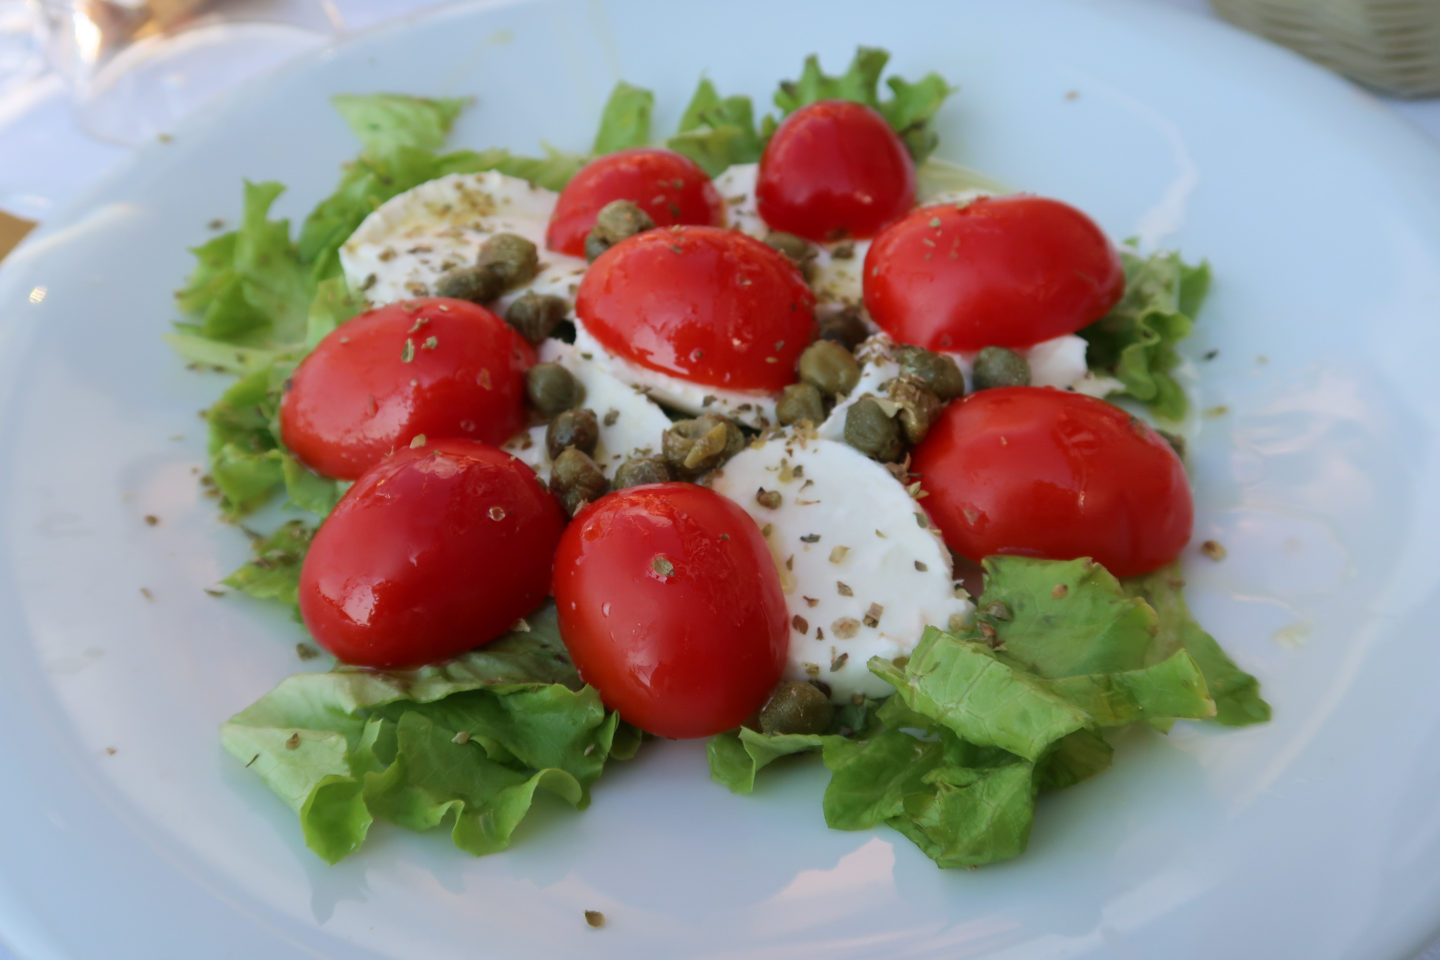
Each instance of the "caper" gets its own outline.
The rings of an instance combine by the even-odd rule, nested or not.
[[[706,414],[694,419],[678,421],[663,433],[662,452],[674,473],[682,479],[693,479],[710,470],[717,468],[744,448],[745,438],[738,426],[727,418],[713,414]]]
[[[775,689],[759,713],[760,730],[766,734],[822,734],[828,729],[833,718],[834,708],[829,698],[812,683],[801,681],[783,681]]]
[[[858,450],[876,460],[884,462],[897,460],[903,452],[902,428],[893,415],[895,411],[892,403],[890,411],[876,396],[868,394],[859,399],[847,409],[844,430],[844,440]]]
[[[787,425],[806,420],[818,425],[824,418],[825,412],[823,396],[813,384],[802,382],[785,387],[775,409],[780,424]]]
[[[594,454],[599,437],[599,421],[594,411],[585,408],[562,410],[551,421],[547,427],[545,438],[548,456],[554,461],[567,447],[573,447],[588,455]]]
[[[870,335],[864,322],[856,311],[842,310],[834,313],[827,313],[817,318],[820,339],[837,343],[852,351]]]
[[[932,352],[920,347],[906,346],[901,350],[899,360],[902,374],[917,378],[926,388],[944,403],[964,396],[965,384],[963,373],[953,358]]]
[[[764,237],[764,243],[784,255],[798,266],[816,257],[816,250],[809,242],[796,235],[780,231],[771,231]]]
[[[525,381],[527,398],[533,407],[547,418],[553,417],[565,410],[578,406],[583,398],[583,391],[579,383],[569,371],[557,362],[536,363],[527,371]]]
[[[585,243],[585,253],[588,260],[592,261],[610,247],[625,239],[655,227],[653,219],[636,204],[628,200],[616,200],[608,203],[598,211],[595,225],[587,235]]]
[[[807,347],[800,357],[798,367],[800,379],[814,385],[824,394],[835,396],[847,395],[858,382],[860,374],[859,365],[851,352],[835,342],[820,339]]]
[[[504,292],[504,284],[499,274],[489,266],[478,264],[453,268],[441,274],[434,283],[435,296],[455,298],[481,304],[493,301]]]
[[[511,303],[505,314],[505,321],[531,343],[537,345],[552,334],[569,312],[569,306],[566,300],[559,296],[538,294],[532,291],[524,294]]]
[[[586,503],[595,501],[608,492],[609,485],[600,468],[590,456],[572,447],[564,450],[553,461],[551,469],[550,489],[560,500],[567,513],[572,516]]]
[[[672,471],[666,461],[658,457],[632,457],[621,464],[615,473],[613,487],[617,489],[648,484],[670,482],[673,478]]]
[[[888,395],[899,407],[897,415],[906,442],[912,446],[922,441],[942,408],[941,401],[917,377],[903,375],[890,382],[887,389]]]
[[[538,271],[538,255],[536,247],[532,241],[513,233],[500,233],[492,236],[483,243],[478,254],[477,265],[488,269],[496,275],[503,289],[509,289],[525,283],[534,278]]]
[[[1030,382],[1030,368],[1026,359],[1014,351],[1005,348],[992,346],[982,349],[977,355],[973,364],[973,374],[974,388],[978,390],[1010,386],[1027,386]]]

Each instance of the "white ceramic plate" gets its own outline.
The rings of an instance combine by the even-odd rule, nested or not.
[[[157,145],[27,245],[0,273],[0,731],[0,934],[25,960],[165,958],[804,957],[1209,957],[1404,958],[1435,932],[1440,911],[1440,642],[1435,499],[1440,288],[1440,155],[1371,100],[1289,56],[1213,24],[1132,3],[783,4],[737,0],[718,5],[565,1],[449,10],[314,57]],[[944,155],[1091,210],[1114,236],[1137,235],[1211,258],[1218,279],[1189,354],[1204,361],[1200,406],[1229,408],[1203,423],[1193,462],[1200,507],[1197,534],[1230,548],[1224,563],[1189,557],[1193,604],[1201,618],[1262,681],[1276,711],[1271,725],[1233,732],[1196,728],[1127,740],[1113,772],[1043,802],[1028,854],[980,871],[940,872],[896,833],[827,831],[818,806],[824,772],[792,768],[746,799],[707,782],[700,744],[664,744],[607,774],[586,814],[555,810],[522,829],[511,852],[476,860],[452,850],[446,838],[378,829],[365,851],[332,869],[304,849],[293,817],[217,746],[216,725],[295,668],[296,625],[242,600],[215,601],[201,591],[244,558],[242,536],[217,522],[191,476],[203,450],[196,414],[221,384],[184,372],[157,339],[173,316],[170,299],[211,216],[236,216],[241,177],[286,181],[285,210],[297,217],[326,191],[355,145],[326,101],[332,92],[384,89],[479,97],[455,138],[464,145],[584,147],[609,84],[620,75],[660,91],[659,130],[672,124],[702,69],[722,88],[764,96],[813,49],[838,68],[859,42],[889,47],[902,74],[938,69],[963,88],[943,113]],[[582,910],[602,909],[610,924],[588,930]]]

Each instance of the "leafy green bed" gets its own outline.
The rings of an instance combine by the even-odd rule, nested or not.
[[[870,664],[898,693],[841,709],[833,732],[820,736],[768,736],[746,728],[717,737],[708,746],[712,777],[740,793],[752,791],[759,770],[787,755],[816,751],[833,776],[822,806],[832,828],[859,829],[887,823],[944,866],[969,866],[1012,857],[1025,849],[1037,794],[1075,784],[1110,765],[1108,731],[1140,722],[1164,731],[1178,718],[1237,725],[1264,721],[1269,714],[1254,678],[1239,670],[1187,613],[1175,570],[1120,583],[1094,563],[991,559],[975,624],[959,635],[930,630],[906,662]],[[453,661],[414,671],[380,673],[344,668],[290,677],[223,726],[222,743],[295,810],[310,849],[333,863],[359,847],[376,818],[421,831],[447,823],[457,846],[476,855],[502,849],[541,791],[582,808],[607,759],[631,757],[643,739],[579,680],[558,636],[553,609],[543,608],[518,631]],[[343,493],[344,484],[310,473],[283,447],[277,421],[280,394],[294,367],[325,335],[366,307],[340,274],[338,249],[368,213],[392,196],[445,174],[496,170],[557,190],[593,155],[653,142],[651,92],[621,83],[609,97],[591,153],[523,156],[501,149],[445,151],[448,132],[465,103],[388,94],[336,97],[334,103],[364,145],[333,193],[316,206],[293,235],[289,221],[270,218],[280,183],[246,183],[240,226],[195,249],[196,267],[176,300],[185,318],[166,339],[185,361],[236,376],[208,414],[209,485],[224,516],[235,520],[279,497],[307,514],[255,539],[255,558],[224,581],[236,590],[294,607],[301,563],[314,529]],[[1120,392],[1169,420],[1185,414],[1185,395],[1171,374],[1209,280],[1206,267],[1188,268],[1175,254],[1125,255],[1127,295],[1110,315],[1085,331],[1093,369],[1118,380]],[[845,73],[830,77],[812,56],[797,80],[781,82],[772,100],[781,117],[819,99],[850,98],[876,107],[922,162],[938,145],[932,119],[952,90],[939,75],[881,81],[888,54],[861,48]],[[711,172],[757,160],[778,119],[702,80],[668,144]]]

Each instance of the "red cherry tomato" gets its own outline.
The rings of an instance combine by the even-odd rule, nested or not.
[[[304,463],[323,475],[352,480],[421,433],[429,438],[460,437],[498,444],[515,434],[526,423],[524,373],[536,361],[532,347],[493,313],[470,302],[442,298],[427,298],[388,304],[351,319],[327,336],[295,371],[281,405],[282,442]]]
[[[1048,388],[1016,387],[981,391],[949,405],[913,454],[912,466],[928,496],[921,501],[953,550],[974,561],[996,553],[1063,559],[1092,557],[1119,577],[1146,573],[1174,559],[1190,538],[1193,516],[1192,500],[1183,465],[1169,444],[1147,425],[1112,404],[1083,395]]]
[[[345,495],[317,532],[302,565],[299,592],[301,616],[316,641],[344,662],[378,668],[410,667],[457,655],[500,636],[547,597],[554,551],[566,522],[560,506],[529,467],[497,448],[467,440],[443,440],[398,452],[367,472]]]
[[[1121,299],[1125,276],[1116,250],[1097,225],[1080,211],[1060,202],[1031,195],[980,199],[961,208],[945,205],[920,208],[886,230],[871,245],[864,264],[864,300],[873,320],[899,341],[940,351],[974,351],[989,346],[1017,348],[1073,332],[1103,317]]]
[[[867,238],[906,213],[915,203],[916,181],[914,163],[904,144],[877,111],[856,102],[832,100],[817,102],[794,112],[779,125],[760,159],[756,195],[758,212],[769,227],[820,242],[848,237]]]
[[[682,227],[648,231],[618,243],[595,261],[582,279],[576,301],[576,313],[586,329],[610,352],[648,368],[700,384],[743,390],[777,391],[794,381],[798,357],[815,336],[814,296],[793,264],[774,249],[738,232],[710,227]]]
[[[673,483],[627,488],[606,496],[578,515],[562,538],[556,560],[554,590],[562,636],[583,679],[597,688],[606,704],[631,723],[657,735],[677,738],[709,736],[735,727],[760,708],[781,677],[788,643],[788,617],[778,574],[761,532],[743,510],[721,495],[696,485]]]
[[[584,242],[601,208],[615,200],[630,200],[650,215],[658,227],[682,224],[720,226],[724,224],[724,204],[708,175],[693,160],[672,151],[655,148],[635,148],[601,156],[581,169],[562,190],[548,224],[546,244],[549,249],[576,257],[584,256]]]

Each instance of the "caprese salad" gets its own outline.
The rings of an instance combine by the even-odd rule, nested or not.
[[[1112,759],[1106,730],[1211,717],[1235,725],[1269,717],[1256,685],[1187,614],[1177,564],[1192,535],[1192,502],[1178,437],[1160,434],[1142,414],[1178,420],[1186,400],[1172,373],[1208,276],[1171,255],[1120,251],[1087,214],[1059,199],[1012,192],[933,160],[932,118],[952,89],[938,75],[879,83],[887,55],[862,48],[844,76],[825,75],[814,58],[774,96],[778,120],[702,81],[674,137],[652,143],[649,92],[621,84],[610,98],[591,154],[522,158],[503,150],[439,152],[462,103],[387,95],[336,100],[367,148],[298,232],[268,216],[279,185],[248,185],[242,226],[201,246],[171,344],[196,364],[240,374],[210,413],[210,491],[231,519],[253,512],[279,494],[323,523],[294,517],[256,539],[256,558],[226,581],[233,589],[294,604],[309,636],[340,663],[330,672],[297,674],[223,725],[222,742],[298,812],[308,845],[333,862],[357,848],[376,817],[421,830],[447,823],[458,846],[478,854],[503,848],[540,789],[583,807],[607,759],[629,757],[646,737],[707,738],[712,777],[741,793],[779,756],[814,751],[832,772],[824,819],[835,828],[895,827],[945,867],[993,862],[1024,850],[1037,795],[1098,774]]]

